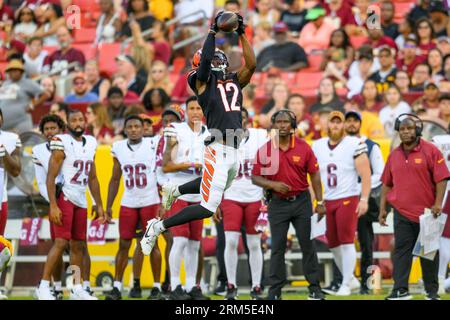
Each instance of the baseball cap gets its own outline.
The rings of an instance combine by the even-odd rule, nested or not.
[[[328,121],[330,121],[334,119],[334,118],[338,118],[342,121],[345,121],[345,117],[343,113],[339,111],[332,111],[328,116]]]
[[[9,50],[11,49],[15,49],[17,52],[22,54],[25,52],[26,46],[23,42],[13,39],[8,43],[4,44],[4,47]]]
[[[313,21],[317,19],[322,16],[325,16],[326,12],[325,9],[320,6],[316,6],[308,10],[305,19],[308,20]]]
[[[428,87],[433,87],[437,89],[438,89],[438,86],[433,82],[429,82],[425,84],[425,89],[430,88]]]
[[[442,42],[446,41],[444,42],[450,43],[450,37],[446,36],[441,36],[436,39],[438,43]]]
[[[114,86],[110,88],[107,93],[107,97],[110,98],[112,95],[117,94],[121,95],[122,97],[124,96],[122,90],[120,88],[116,87],[115,88]]]
[[[23,63],[19,60],[15,59],[9,62],[6,67],[5,70],[7,72],[11,70],[18,70],[25,71]]]
[[[430,5],[430,13],[437,12],[443,13],[444,14],[448,16],[448,11],[446,10],[442,1],[433,1]]]
[[[287,24],[285,22],[281,21],[280,21],[276,23],[275,23],[273,27],[273,31],[276,33],[283,33],[288,31],[289,30]]]
[[[173,104],[165,109],[162,114],[162,118],[163,117],[168,114],[172,114],[176,116],[179,120],[180,121],[184,121],[184,113],[180,106],[178,105]]]
[[[151,124],[153,124],[153,121],[150,116],[144,113],[140,113],[142,114],[139,114],[139,117],[144,121],[146,121],[150,123]]]
[[[136,65],[136,63],[134,59],[129,55],[126,55],[122,54],[118,56],[114,59],[117,61],[128,62],[134,65]]]
[[[354,110],[353,110],[346,112],[345,117],[345,119],[346,119],[350,117],[354,117],[360,121],[360,122],[362,121],[362,117],[360,113]]]

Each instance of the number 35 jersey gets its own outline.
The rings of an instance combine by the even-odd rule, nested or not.
[[[130,208],[140,208],[160,203],[160,200],[157,188],[156,173],[156,160],[157,140],[149,138],[143,138],[142,142],[136,146],[129,143],[128,139],[113,143],[111,151],[113,157],[119,161],[122,171],[124,187],[124,192],[121,201],[121,205]]]
[[[65,156],[60,172],[64,180],[63,191],[65,197],[77,206],[83,208],[87,208],[86,192],[88,181],[89,173],[92,167],[97,147],[97,142],[95,138],[91,136],[85,135],[82,136],[82,141],[78,141],[68,134],[61,134],[54,137],[50,143],[50,150],[53,151],[57,150],[64,152]]]
[[[355,159],[363,153],[367,153],[367,145],[358,137],[345,136],[339,144],[331,148],[329,144],[329,139],[328,137],[317,140],[312,144],[312,149],[318,161],[322,183],[324,190],[324,200],[335,200],[355,196],[360,194],[360,188],[358,184],[358,174],[355,165]]]
[[[239,170],[230,188],[225,191],[224,199],[231,200],[243,203],[248,203],[262,200],[263,194],[262,188],[253,184],[251,180],[251,174],[253,167],[254,160],[259,149],[265,144],[266,144],[269,138],[266,130],[262,129],[250,128],[248,130],[249,134],[241,143],[240,147],[243,157],[240,164]]]

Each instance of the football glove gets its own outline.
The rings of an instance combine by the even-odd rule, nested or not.
[[[237,12],[238,20],[239,24],[237,29],[236,32],[237,32],[239,36],[240,35],[244,34],[245,32],[246,25],[244,23],[243,17],[238,13]]]
[[[163,131],[164,137],[169,138],[176,138],[177,136],[177,134],[176,129],[170,126],[165,128],[164,129],[164,133]]]
[[[214,31],[216,33],[220,31],[217,25],[218,18],[225,12],[223,11],[219,11],[221,12],[218,12],[215,18],[213,23],[211,25],[210,30]]]

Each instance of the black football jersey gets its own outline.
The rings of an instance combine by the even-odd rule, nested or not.
[[[242,118],[241,109],[243,98],[241,88],[238,80],[237,73],[229,73],[224,78],[224,73],[219,71],[211,71],[209,80],[207,82],[205,91],[199,95],[196,89],[196,72],[194,69],[188,77],[188,82],[191,88],[197,95],[198,101],[206,118],[206,124],[209,130],[215,129],[220,131],[224,139],[238,132],[242,131]],[[236,143],[234,144],[237,148]],[[239,144],[240,140],[237,143]]]

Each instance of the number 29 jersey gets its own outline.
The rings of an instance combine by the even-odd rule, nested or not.
[[[319,139],[312,144],[312,149],[317,159],[320,170],[321,179],[324,190],[324,200],[336,200],[358,195],[360,194],[360,187],[358,183],[358,174],[355,165],[355,158],[363,153],[367,153],[367,145],[358,137],[345,136],[340,143],[331,149],[329,145],[329,137]]]
[[[197,93],[196,86],[197,73],[195,69],[188,75],[188,82],[191,88],[196,94],[200,105],[206,118],[206,124],[209,130],[220,130],[224,138],[228,130],[242,129],[242,120],[241,109],[243,98],[241,88],[236,73],[230,73],[223,77],[224,73],[219,71],[211,71],[210,76],[206,85],[205,91],[200,94]],[[229,133],[234,134],[234,131]]]
[[[160,203],[160,200],[157,188],[156,175],[156,160],[157,140],[149,138],[143,138],[142,142],[138,145],[130,145],[128,139],[118,141],[113,143],[111,151],[112,156],[118,160],[121,166],[124,186],[124,192],[121,201],[121,205],[130,208],[141,208]]]
[[[82,137],[82,141],[78,141],[68,134],[60,134],[62,135],[57,135],[50,141],[50,150],[53,151],[57,150],[64,152],[65,156],[60,172],[63,176],[64,184],[62,190],[66,198],[77,206],[83,208],[87,208],[86,192],[89,174],[93,164],[97,146],[97,141],[93,136],[83,135]]]

